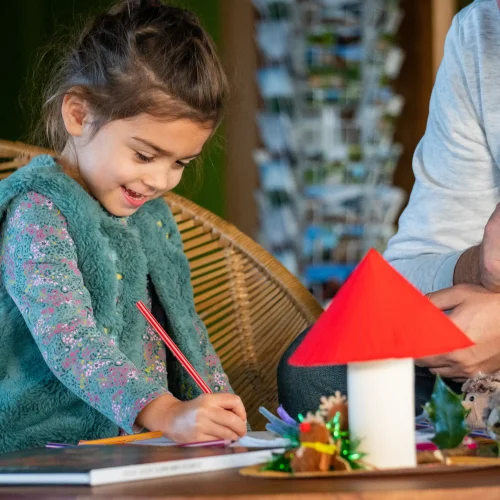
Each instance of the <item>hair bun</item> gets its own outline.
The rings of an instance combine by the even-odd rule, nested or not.
[[[147,10],[153,8],[157,9],[165,6],[161,0],[125,0],[113,6],[109,11],[109,15],[118,15],[124,12],[128,12],[129,17],[133,13],[138,12],[142,10]]]
[[[163,3],[159,0],[128,0],[132,7],[136,9],[140,9],[159,8],[163,6]]]

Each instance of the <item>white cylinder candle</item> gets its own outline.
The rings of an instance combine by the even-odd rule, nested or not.
[[[366,453],[365,461],[378,468],[399,468],[416,466],[416,456],[414,399],[414,361],[410,358],[348,364],[347,368],[349,419],[349,428],[351,437],[361,439],[359,450]]]

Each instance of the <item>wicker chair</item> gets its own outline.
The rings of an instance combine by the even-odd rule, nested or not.
[[[321,307],[295,277],[291,274],[267,252],[233,226],[206,210],[178,195],[170,193],[165,197],[172,210],[183,238],[184,249],[190,263],[196,308],[208,329],[211,340],[219,355],[234,389],[242,398],[247,409],[249,422],[254,429],[263,428],[264,420],[257,411],[261,404],[274,411],[277,405],[276,369],[280,358],[287,346],[302,330],[315,321],[322,311]],[[0,178],[5,178],[13,171],[29,162],[32,157],[49,151],[19,143],[0,141]]]

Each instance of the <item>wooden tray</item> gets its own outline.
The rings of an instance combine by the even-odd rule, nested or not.
[[[390,469],[380,469],[364,470],[360,469],[349,471],[307,472],[296,473],[294,474],[276,471],[264,471],[260,470],[263,464],[247,467],[239,470],[240,474],[244,476],[271,479],[307,479],[314,478],[347,477],[360,478],[364,477],[371,478],[378,476],[418,475],[439,474],[455,472],[459,469],[465,472],[487,469],[497,469],[500,471],[500,459],[478,458],[474,460],[458,461],[449,465],[439,464],[427,464],[419,465],[414,468]]]

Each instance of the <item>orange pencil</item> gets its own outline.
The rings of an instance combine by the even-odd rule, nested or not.
[[[132,442],[160,438],[164,435],[158,430],[157,432],[149,432],[140,434],[120,436],[115,437],[89,441],[80,441],[78,445],[112,445],[127,444]],[[181,447],[194,447],[227,446],[231,444],[231,440],[218,439],[216,440],[197,442],[179,443],[172,442],[171,445]]]
[[[126,435],[109,438],[87,441],[81,441],[77,444],[82,445],[93,445],[116,444],[126,444],[132,442],[159,438],[163,437],[162,431],[157,431],[153,432],[140,433],[131,435]]]

